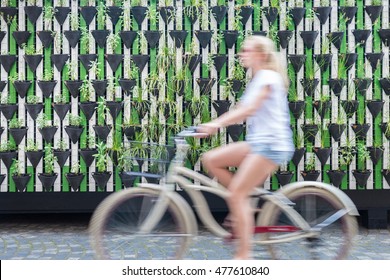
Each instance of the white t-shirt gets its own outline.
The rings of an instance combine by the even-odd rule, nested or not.
[[[288,105],[287,95],[283,80],[280,74],[271,70],[261,70],[256,72],[252,79],[249,83],[242,97],[242,104],[250,104],[257,98],[264,86],[271,86],[271,91],[268,96],[263,102],[260,108],[251,116],[247,120],[247,133],[246,140],[250,142],[259,143],[265,143],[270,144],[271,150],[282,151],[293,151],[294,147],[292,139],[292,132],[290,126],[290,117]]]

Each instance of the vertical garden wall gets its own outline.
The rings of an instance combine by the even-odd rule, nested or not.
[[[288,97],[296,150],[293,160],[268,179],[264,187],[275,190],[287,182],[299,180],[315,180],[329,182],[342,190],[388,189],[390,169],[389,146],[390,129],[389,110],[390,79],[389,72],[389,2],[385,0],[260,1],[190,0],[127,0],[123,1],[81,0],[43,0],[31,1],[1,0],[0,118],[0,178],[1,192],[112,192],[132,184],[132,180],[122,176],[122,171],[141,168],[136,164],[129,166],[123,159],[141,151],[122,147],[123,139],[146,141],[170,144],[170,137],[185,126],[195,125],[217,116],[236,104],[248,80],[245,70],[240,66],[236,55],[244,38],[251,34],[267,36],[274,40],[286,58],[291,85]],[[221,131],[219,135],[210,139],[192,140],[187,165],[201,171],[198,159],[201,153],[214,146],[243,139],[246,124],[237,124]],[[143,170],[152,169],[143,163]]]

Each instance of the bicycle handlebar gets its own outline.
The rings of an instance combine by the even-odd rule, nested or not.
[[[182,138],[187,137],[207,136],[210,136],[206,133],[203,133],[197,132],[197,128],[196,126],[192,126],[187,128],[186,128],[177,134],[176,137]]]

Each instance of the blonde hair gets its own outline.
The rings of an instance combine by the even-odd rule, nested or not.
[[[260,52],[268,54],[268,58],[266,62],[265,68],[276,72],[280,74],[283,80],[286,89],[288,89],[290,82],[287,73],[287,65],[285,57],[281,53],[277,51],[274,42],[270,39],[264,36],[250,36],[244,41],[248,42],[253,43],[254,48]]]

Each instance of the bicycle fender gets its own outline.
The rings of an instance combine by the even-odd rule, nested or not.
[[[343,203],[349,214],[355,216],[359,216],[359,213],[355,205],[351,199],[344,192],[337,188],[331,185],[325,183],[313,181],[303,181],[301,182],[296,182],[288,184],[281,188],[278,192],[279,192],[284,195],[286,195],[291,192],[296,190],[297,189],[308,187],[316,187],[327,190],[331,193]]]

